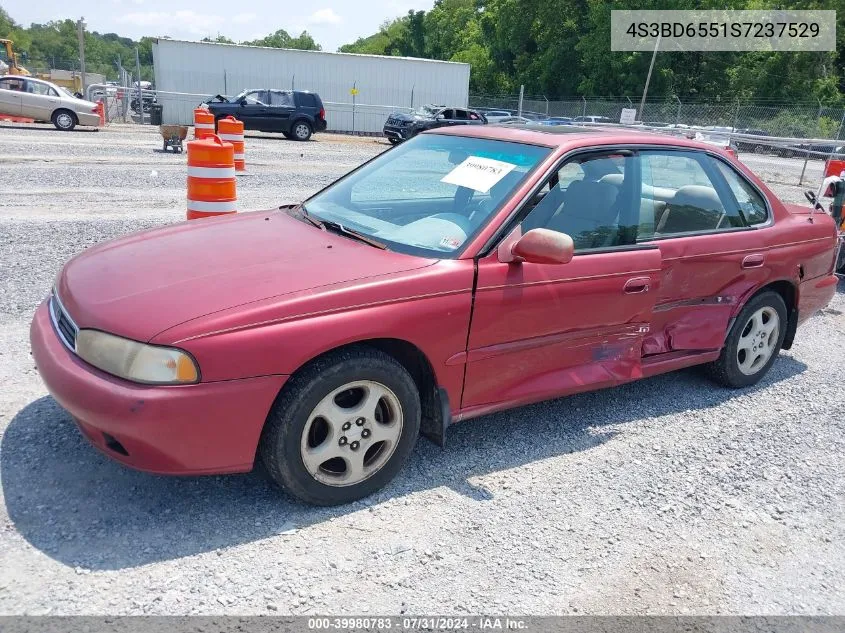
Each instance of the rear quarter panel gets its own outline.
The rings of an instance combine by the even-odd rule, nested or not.
[[[780,280],[789,280],[797,288],[797,305],[800,323],[828,304],[835,292],[837,278],[833,274],[834,263],[838,249],[838,234],[831,216],[821,212],[810,214],[810,209],[794,205],[784,205],[778,202],[775,225],[767,229],[767,247],[768,253],[766,261],[769,274],[767,283]],[[737,312],[742,307],[741,303],[737,307]]]

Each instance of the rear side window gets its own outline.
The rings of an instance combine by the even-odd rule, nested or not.
[[[55,96],[54,92],[48,85],[35,82],[31,81],[27,81],[27,92],[40,95],[47,96]]]
[[[270,91],[270,106],[292,106],[294,105],[292,96],[290,92],[278,91]]]
[[[308,107],[317,108],[317,101],[315,95],[308,93],[299,93],[298,96],[299,105],[303,107]]]
[[[646,241],[652,238],[735,228],[745,225],[736,205],[721,197],[705,168],[707,156],[691,152],[649,152],[641,152],[641,168],[642,184],[638,241]]]
[[[724,177],[738,203],[740,212],[748,225],[755,225],[765,223],[769,217],[765,202],[759,193],[742,177],[730,166],[716,159],[711,159]]]
[[[19,79],[13,79],[8,78],[0,80],[0,89],[8,90],[21,91],[23,88],[23,81]]]

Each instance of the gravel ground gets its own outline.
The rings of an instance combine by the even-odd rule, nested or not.
[[[421,440],[407,469],[380,495],[348,507],[321,510],[297,504],[257,475],[168,479],[129,471],[94,452],[43,388],[28,352],[28,325],[33,310],[67,257],[100,240],[184,217],[184,157],[161,154],[156,131],[114,126],[101,132],[64,134],[0,124],[0,382],[0,614],[353,614],[396,613],[631,614],[840,614],[845,612],[845,483],[845,410],[838,371],[845,345],[845,285],[828,309],[800,329],[796,344],[757,387],[738,391],[721,390],[692,370],[488,416],[451,428],[445,451]],[[241,208],[258,208],[298,200],[387,146],[373,140],[323,135],[304,145],[257,134],[247,140],[249,175],[238,180]],[[798,182],[802,161],[749,155],[742,157],[788,201],[803,202]],[[815,187],[821,175],[820,163],[811,161],[805,178]]]

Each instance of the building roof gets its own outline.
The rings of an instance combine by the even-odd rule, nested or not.
[[[419,62],[434,64],[446,64],[470,67],[470,64],[463,62],[458,62],[425,58],[353,53],[282,48],[250,45],[244,44],[234,44],[215,42],[207,42],[176,39],[167,37],[154,38],[156,43],[163,42],[171,42],[185,44],[239,48],[258,49],[320,55],[329,55],[347,57],[353,57],[372,58],[386,60],[399,60]]]

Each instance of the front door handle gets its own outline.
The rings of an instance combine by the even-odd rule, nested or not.
[[[649,291],[650,281],[650,277],[638,277],[627,280],[624,286],[624,292],[627,294],[637,294],[644,293]]]
[[[752,254],[743,258],[742,263],[742,269],[754,268],[758,268],[764,265],[765,258],[763,254]]]

